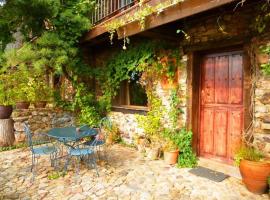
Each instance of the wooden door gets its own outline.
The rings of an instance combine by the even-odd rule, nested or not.
[[[241,144],[241,136],[243,128],[243,57],[242,52],[229,52],[231,53],[215,54],[208,55],[203,58],[202,66],[200,104],[200,151],[200,156],[215,158],[227,162],[231,162],[236,148]]]

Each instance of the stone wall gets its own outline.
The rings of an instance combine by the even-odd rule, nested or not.
[[[130,112],[126,109],[121,112],[114,112],[116,111],[110,113],[110,117],[115,125],[117,126],[121,134],[123,140],[128,143],[133,143],[134,135],[138,136],[144,135],[144,131],[140,128],[136,119],[136,115],[142,114],[145,115],[146,111],[135,112],[135,114]],[[182,95],[178,98],[181,98],[181,108],[183,111],[179,119],[178,126],[182,127],[186,125],[187,111],[187,101],[186,97],[187,91],[187,78],[186,65],[186,61],[184,58],[183,66],[179,69],[177,73],[178,73],[177,77],[178,77],[177,83],[179,88],[179,92]],[[162,100],[162,105],[166,111],[162,121],[165,127],[169,127],[173,125],[169,117],[169,113],[171,108],[170,102],[171,92],[174,86],[172,87],[164,86],[160,81],[155,89],[158,96]]]
[[[254,139],[254,144],[257,148],[266,153],[270,158],[270,77],[263,74],[260,69],[260,65],[270,61],[269,55],[263,54],[260,50],[260,46],[264,45],[270,42],[270,40],[265,40],[256,39],[258,40],[253,40],[255,44],[254,44],[256,49],[255,52],[255,57],[254,62],[257,66],[256,76],[254,75],[255,84],[254,101],[254,135],[253,133]]]
[[[15,143],[23,142],[26,138],[24,132],[23,124],[24,122],[28,123],[33,134],[38,133],[45,133],[53,127],[63,127],[72,125],[74,121],[74,118],[71,113],[58,110],[57,110],[53,108],[35,109],[31,108],[31,109],[14,110],[12,115],[13,121],[14,119],[15,139]]]
[[[254,40],[257,36],[252,29],[252,23],[254,23],[256,18],[255,5],[253,4],[247,6],[239,7],[234,12],[232,6],[222,10],[222,12],[211,12],[209,15],[207,14],[191,17],[185,21],[185,25],[182,29],[187,33],[188,37],[184,38],[179,44],[179,48],[183,48],[184,52],[199,52],[214,49],[224,49],[236,46],[239,47],[244,46],[245,53],[249,54],[249,61],[252,66],[251,68],[256,68],[258,75],[256,79],[255,89],[253,99],[251,99],[252,105],[249,107],[255,112],[250,114],[254,117],[252,126],[253,142],[254,146],[268,154],[270,157],[270,78],[262,74],[260,68],[262,54],[258,49],[260,45],[267,43],[269,40],[256,38],[260,41],[255,52],[253,52]],[[138,128],[135,115],[133,114],[122,112],[112,112],[111,116],[113,120],[119,127],[123,137],[128,141],[131,142],[134,134],[143,134],[142,130]],[[186,124],[187,112],[187,106],[191,107],[193,105],[187,105],[188,100],[187,91],[191,88],[187,88],[186,63],[178,74],[180,74],[178,82],[181,91],[182,107],[184,113],[178,121],[181,126]],[[162,100],[163,104],[170,113],[169,99],[170,97],[170,92],[159,85],[156,89],[159,96]],[[108,51],[113,51],[119,47],[115,46],[105,52],[104,54],[102,49],[96,55],[98,61],[104,62],[108,56]],[[164,117],[164,123],[169,124],[168,118]],[[136,43],[136,39],[132,38],[132,42]],[[270,59],[266,57],[263,61],[267,61]],[[189,57],[183,60],[189,61]],[[252,87],[252,83],[250,83],[250,88]]]

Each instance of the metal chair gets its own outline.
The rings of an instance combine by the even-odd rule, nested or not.
[[[24,130],[27,137],[27,142],[32,154],[32,161],[31,172],[33,172],[34,177],[35,175],[35,170],[33,170],[38,163],[38,159],[40,156],[49,155],[50,157],[51,166],[56,167],[56,159],[58,151],[56,147],[53,144],[48,136],[44,133],[39,133],[35,134],[35,137],[33,138],[28,124],[24,123]]]
[[[84,143],[84,145],[93,147],[97,154],[98,158],[100,157],[101,148],[103,148],[103,151],[105,159],[108,160],[107,149],[106,140],[108,135],[107,131],[112,129],[112,123],[109,117],[105,117],[101,119],[99,123],[99,130],[97,135],[96,135],[94,140],[91,140]]]
[[[89,167],[92,166],[96,171],[98,177],[99,175],[97,168],[96,161],[93,148],[89,147],[86,147],[86,146],[82,144],[77,144],[79,145],[69,145],[68,147],[67,156],[67,160],[65,164],[64,170],[67,171],[67,168],[72,157],[75,157],[77,161],[77,174],[79,173],[80,165],[80,161],[84,159],[85,159]],[[90,130],[88,126],[83,126],[79,128],[78,127],[78,132],[82,131],[83,132]],[[76,139],[77,135],[75,135],[75,137]],[[76,142],[77,140],[75,139]]]

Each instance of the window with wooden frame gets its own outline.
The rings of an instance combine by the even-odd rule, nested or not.
[[[143,88],[139,82],[140,76],[141,78],[141,73],[133,72],[129,80],[126,80],[121,83],[120,88],[117,95],[113,100],[113,106],[127,107],[132,108],[143,108],[147,107],[147,97],[145,89]]]

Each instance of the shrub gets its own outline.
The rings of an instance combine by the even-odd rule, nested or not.
[[[242,146],[238,151],[236,154],[234,158],[235,159],[235,163],[238,167],[240,164],[240,162],[242,159],[252,161],[258,161],[262,159],[263,157],[264,159],[264,155],[260,152],[254,148],[252,147]]]

